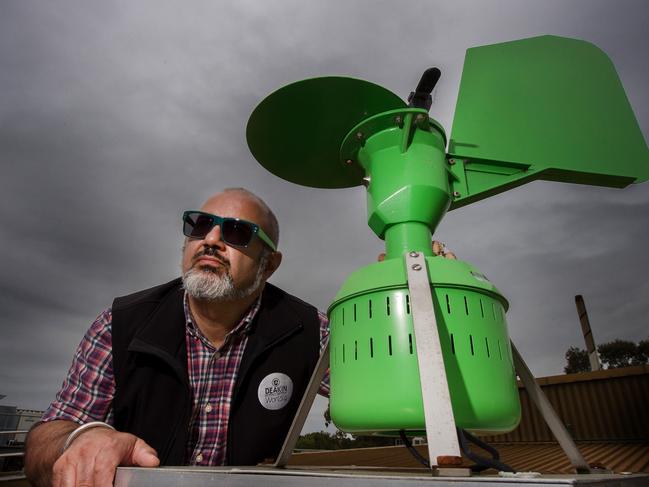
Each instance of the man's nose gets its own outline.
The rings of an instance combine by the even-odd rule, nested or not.
[[[205,237],[204,241],[206,245],[221,248],[225,248],[225,243],[222,238],[222,233],[220,225],[215,225]]]

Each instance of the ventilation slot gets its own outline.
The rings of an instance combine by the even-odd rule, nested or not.
[[[354,344],[354,360],[358,360],[358,348],[357,341],[355,341]]]
[[[386,310],[387,316],[390,316],[390,298],[388,295],[386,298]]]
[[[495,306],[492,302],[492,311],[494,321],[496,319]]]
[[[392,356],[392,339],[390,334],[388,337],[388,346],[389,344],[388,351],[390,356]]]
[[[357,306],[355,303],[353,306],[353,317],[355,323],[357,320]]]
[[[484,318],[484,312],[482,300],[481,299],[479,300],[480,304],[481,317]]]
[[[409,314],[410,314],[410,302],[409,295],[406,295],[406,313]]]
[[[468,304],[466,296],[464,296],[464,303],[466,315],[468,316],[469,314]]]
[[[490,358],[490,352],[489,348],[488,337],[485,337],[485,341],[487,357]]]
[[[368,305],[369,316],[370,320],[372,317],[372,302],[370,299]]]
[[[374,354],[373,347],[373,340],[374,339],[370,338],[370,358],[373,358]]]
[[[413,352],[413,345],[412,334],[409,334],[409,352],[412,356]]]
[[[343,343],[342,348],[342,362],[344,365],[345,361],[345,346]]]
[[[473,356],[475,355],[474,346],[472,335],[469,335],[470,341],[471,355]]]
[[[345,321],[345,310],[343,306],[342,311],[342,324],[344,327]]]
[[[449,314],[451,314],[451,310],[450,301],[448,294],[444,296],[446,297],[446,302],[447,312]]]
[[[500,344],[500,340],[498,340],[498,348],[500,360],[502,360],[503,359],[502,354],[501,346]]]
[[[455,355],[455,351],[454,336],[453,334],[450,334],[451,344],[451,350],[453,355]]]

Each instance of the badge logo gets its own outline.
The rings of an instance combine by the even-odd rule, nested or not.
[[[277,410],[283,408],[288,402],[292,396],[293,388],[293,383],[290,377],[282,373],[277,372],[267,375],[260,383],[258,389],[258,398],[262,406],[269,410]]]

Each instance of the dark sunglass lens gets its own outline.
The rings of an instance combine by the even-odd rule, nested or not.
[[[244,246],[248,245],[253,235],[253,228],[249,223],[235,220],[225,220],[222,224],[223,240],[232,245]]]
[[[185,217],[184,234],[189,237],[198,238],[203,238],[210,232],[214,225],[214,219],[209,216],[195,213],[190,213]]]

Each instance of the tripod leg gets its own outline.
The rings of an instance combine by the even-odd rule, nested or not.
[[[578,473],[590,473],[591,469],[579,450],[571,436],[542,390],[535,380],[533,375],[520,355],[513,342],[509,342],[511,343],[515,369],[530,397],[566,455],[569,459],[572,465]]]
[[[318,361],[292,423],[280,452],[273,466],[279,468],[286,466],[298,439],[314,400],[317,394],[321,383],[329,366],[329,343],[327,343]]]

